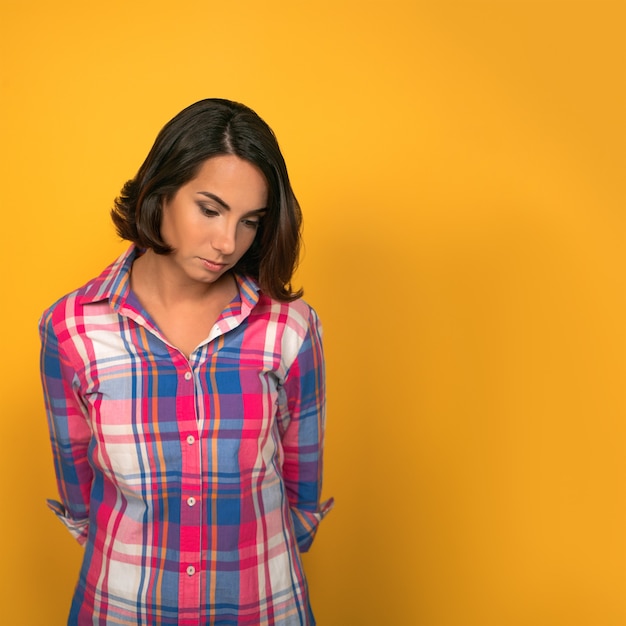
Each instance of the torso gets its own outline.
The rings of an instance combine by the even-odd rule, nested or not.
[[[305,446],[307,468],[317,464],[324,395],[315,318],[304,302],[279,303],[253,291],[253,284],[242,281],[242,308],[228,306],[239,289],[229,274],[201,299],[170,298],[165,312],[151,274],[144,291],[130,280],[134,295],[160,328],[159,337],[151,332],[118,274],[107,276],[107,300],[92,285],[47,312],[43,331],[48,390],[63,389],[64,396],[52,396],[56,433],[65,433],[72,446],[71,472],[60,477],[72,511],[79,511],[77,522],[69,520],[87,547],[68,623],[179,623],[181,614],[198,624],[220,622],[290,626],[314,624],[298,549],[300,464],[282,464],[282,439]],[[204,342],[220,314],[226,322],[213,343],[185,363],[183,358]],[[300,415],[321,420],[318,428],[307,429],[307,440],[300,443]],[[113,299],[112,284],[126,297]],[[182,352],[176,352],[163,344],[165,338]],[[193,576],[188,572],[191,562],[197,567]],[[68,419],[68,415],[84,415],[84,419]],[[90,509],[80,508],[88,496]]]

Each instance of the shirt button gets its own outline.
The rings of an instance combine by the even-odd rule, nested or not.
[[[191,507],[193,507],[196,503],[196,499],[193,497],[189,497],[187,500],[187,504]]]
[[[195,440],[195,437],[192,435],[188,435],[186,439],[187,443],[190,445],[194,444]]]
[[[192,377],[192,373],[188,371],[187,371],[184,376],[185,380],[189,381]]]
[[[186,572],[189,576],[193,576],[195,573],[196,572],[195,567],[190,565],[186,568]]]

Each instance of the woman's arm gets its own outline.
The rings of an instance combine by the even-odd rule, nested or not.
[[[93,474],[87,458],[87,454],[91,433],[86,417],[86,410],[77,393],[76,384],[76,373],[69,360],[60,347],[52,323],[52,312],[46,312],[40,321],[41,351],[41,375],[60,501],[49,500],[48,505],[64,523],[75,538],[82,544],[86,542],[88,530],[89,500]]]
[[[333,499],[320,503],[322,482],[324,431],[325,425],[325,375],[320,323],[314,311],[310,310],[307,333],[295,359],[288,370],[283,386],[279,404],[279,424],[283,426],[282,443],[284,456],[283,465],[283,475],[291,508],[296,537],[300,549],[303,553],[310,548],[320,522],[333,506]]]

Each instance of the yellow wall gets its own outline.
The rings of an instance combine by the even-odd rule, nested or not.
[[[51,301],[94,275],[122,250],[107,217],[113,196],[138,167],[162,124],[187,104],[210,95],[234,98],[252,106],[275,127],[305,213],[306,255],[298,277],[325,322],[330,397],[325,492],[338,500],[306,562],[319,626],[626,626],[626,353],[624,277],[625,53],[626,3],[605,0],[379,1],[195,0],[3,2],[0,10],[2,233],[0,476],[2,482],[0,621],[10,626],[63,624],[81,553],[43,502],[56,493],[38,378],[37,316]]]

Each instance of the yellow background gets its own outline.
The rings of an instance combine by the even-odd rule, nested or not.
[[[43,503],[56,493],[38,376],[37,316],[53,300],[95,275],[125,247],[116,238],[107,214],[115,194],[141,163],[161,126],[184,106],[210,95],[240,100],[256,109],[277,132],[304,212],[306,250],[298,277],[325,324],[329,393],[325,494],[338,500],[305,561],[319,626],[614,626],[626,624],[626,336],[624,328],[625,3],[606,1],[285,1],[115,0],[99,3],[2,0],[0,21],[2,258],[0,454],[2,494],[0,572],[0,621],[10,626],[63,625],[82,552]]]

